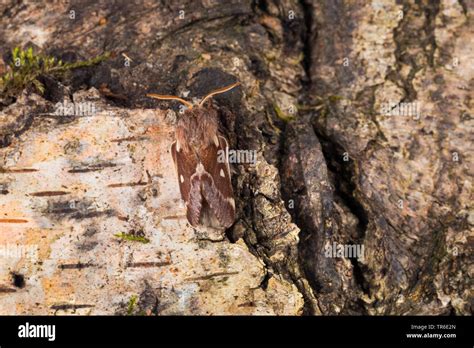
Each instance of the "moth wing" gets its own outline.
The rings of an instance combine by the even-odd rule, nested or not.
[[[198,225],[202,206],[202,200],[200,180],[199,175],[195,173],[197,164],[196,156],[192,155],[187,155],[182,148],[179,148],[176,140],[171,147],[171,151],[176,170],[177,172],[178,180],[181,196],[185,203],[186,204],[188,221],[194,226]]]
[[[235,202],[232,189],[230,169],[227,156],[228,150],[228,142],[223,136],[216,136],[216,141],[204,149],[201,153],[201,158],[205,172],[201,175],[202,189],[202,193],[208,204],[218,220],[224,227],[229,227],[233,224],[235,217]]]
[[[189,196],[188,200],[186,201],[186,205],[187,209],[186,214],[187,218],[191,225],[196,226],[199,224],[201,217],[201,213],[203,205],[203,198],[201,192],[201,179],[198,174],[194,174],[191,178],[191,184]]]

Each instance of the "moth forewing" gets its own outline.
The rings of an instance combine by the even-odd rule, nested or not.
[[[194,173],[196,162],[191,160],[193,159],[186,160],[185,156],[181,148],[177,147],[178,143],[176,140],[171,147],[171,151],[176,171],[179,186],[181,195],[183,200],[187,201],[189,196],[191,181],[191,177]]]
[[[202,214],[203,202],[201,177],[196,173],[190,177],[191,185],[189,195],[185,201],[186,205],[186,214],[187,218],[191,225],[196,226],[200,224],[202,220]]]
[[[222,227],[229,227],[233,224],[235,216],[235,206],[232,188],[229,164],[226,157],[224,163],[218,160],[220,151],[227,153],[227,140],[223,137],[217,134],[218,145],[212,143],[205,149],[201,152],[204,173],[201,176],[203,187],[202,193],[210,208]]]
[[[231,175],[229,160],[228,155],[229,151],[229,147],[228,142],[226,138],[222,136],[219,136],[219,141],[222,145],[220,150],[222,151],[223,155],[222,157],[224,161],[222,162],[225,163],[228,174],[229,181],[230,181]],[[222,152],[217,152],[220,153]],[[223,146],[223,150],[222,148]]]

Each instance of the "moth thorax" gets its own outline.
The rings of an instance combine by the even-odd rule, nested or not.
[[[187,143],[193,147],[207,146],[214,143],[217,136],[218,128],[217,113],[214,109],[195,107],[197,108],[190,109],[186,111],[179,121],[176,133],[178,139],[183,143]]]

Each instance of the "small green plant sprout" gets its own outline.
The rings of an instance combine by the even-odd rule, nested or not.
[[[133,315],[138,299],[139,298],[135,295],[132,295],[129,300],[127,308],[127,315],[129,316]]]
[[[85,61],[68,62],[66,63],[53,57],[35,53],[32,47],[24,50],[17,47],[12,50],[12,62],[7,66],[7,70],[0,78],[0,94],[4,97],[14,97],[22,92],[26,88],[33,86],[39,94],[44,94],[45,88],[38,78],[41,76],[51,76],[54,78],[60,78],[73,69],[91,66],[99,63],[107,59],[110,55],[108,52]]]
[[[124,232],[116,234],[114,236],[121,239],[129,241],[133,241],[142,243],[146,244],[150,242],[150,241],[148,238],[134,234],[130,233],[122,233]]]
[[[324,98],[320,97],[316,97],[316,103],[313,105],[306,105],[298,104],[297,106],[298,110],[304,111],[313,110],[319,110],[323,108],[328,106],[329,104],[338,102],[345,99],[344,97],[336,95],[330,95]]]
[[[344,97],[336,95],[330,95],[328,96],[323,98],[318,96],[314,99],[317,101],[313,104],[308,105],[298,104],[297,107],[298,110],[303,112],[308,111],[317,111],[321,117],[325,117],[328,113],[331,104],[334,104],[342,100],[347,100]]]
[[[273,107],[277,117],[286,122],[289,122],[294,120],[295,118],[294,116],[290,114],[284,113],[281,109],[277,104],[273,104]]]

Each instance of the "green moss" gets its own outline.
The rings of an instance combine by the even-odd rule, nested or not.
[[[341,100],[344,100],[345,98],[341,96],[335,95],[330,95],[325,98],[317,97],[316,98],[316,103],[313,105],[309,105],[297,104],[298,111],[299,110],[305,111],[312,110],[319,110],[326,107],[332,103],[335,103]]]
[[[132,295],[130,299],[129,300],[127,307],[127,315],[133,315],[133,313],[135,309],[138,299],[139,298],[135,295]]]
[[[336,102],[340,100],[343,100],[344,98],[344,97],[336,95],[332,95],[328,96],[327,100],[331,102]]]
[[[331,105],[335,104],[342,100],[345,100],[346,98],[336,95],[329,95],[324,98],[320,97],[316,97],[316,103],[311,105],[307,105],[299,104],[297,106],[298,111],[313,111],[318,112],[319,118],[324,119],[328,115]]]
[[[42,95],[45,90],[43,85],[38,78],[43,75],[46,75],[58,78],[65,76],[70,70],[95,65],[107,59],[110,55],[108,52],[102,55],[97,56],[89,60],[69,63],[65,63],[53,57],[35,53],[31,47],[25,50],[16,47],[12,51],[12,61],[7,68],[7,72],[0,77],[0,93],[5,97],[13,97],[19,94],[26,88],[32,86]]]
[[[278,105],[274,104],[273,103],[273,107],[276,114],[278,118],[279,118],[287,122],[294,120],[294,117],[290,115],[284,113]]]
[[[122,233],[116,234],[114,236],[121,239],[129,241],[134,241],[146,244],[150,242],[150,240],[142,236],[138,236],[133,234],[127,233]]]

